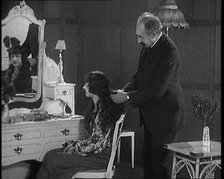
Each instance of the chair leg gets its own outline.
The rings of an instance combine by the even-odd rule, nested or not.
[[[134,168],[134,136],[130,137],[132,138],[131,141],[132,148],[130,149],[132,150],[131,153],[132,157],[131,158],[132,162],[132,166],[131,164],[132,168]]]
[[[121,138],[118,144],[117,153],[117,161],[119,164],[120,160],[120,149],[121,145],[120,147],[121,143]]]

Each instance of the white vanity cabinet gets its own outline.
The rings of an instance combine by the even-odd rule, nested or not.
[[[84,123],[83,116],[73,115],[72,117],[66,118],[62,118],[54,119],[46,121],[30,122],[25,122],[9,124],[2,124],[2,166],[6,166],[18,162],[28,160],[33,160],[42,161],[44,154],[48,151],[52,149],[61,147],[66,141],[71,140],[83,140],[86,136],[86,132],[84,128]]]
[[[50,125],[47,127],[43,128],[43,148],[42,153],[40,157],[40,161],[43,158],[45,153],[50,150],[54,148],[62,147],[63,144],[65,144],[65,142],[69,140],[73,140],[77,141],[85,138],[86,134],[86,132],[84,129],[84,125],[83,120],[75,121],[77,122],[66,120],[61,120],[60,122],[58,121],[54,126]]]
[[[41,140],[40,142],[41,134],[41,128],[39,127],[32,127],[24,128],[19,125],[13,125],[13,127],[9,129],[4,125],[2,125],[2,166],[10,164],[15,163],[22,160],[27,160],[30,158],[37,160],[39,160],[39,156],[41,153]]]
[[[48,84],[44,84],[43,89],[43,103],[50,100],[61,99],[66,102],[71,109],[72,110],[72,114],[75,114],[75,88],[74,90],[75,84],[71,83],[61,83],[53,85]]]

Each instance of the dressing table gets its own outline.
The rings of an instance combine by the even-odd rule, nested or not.
[[[13,24],[21,24],[25,21],[28,30],[30,24],[36,24],[38,27],[38,60],[37,58],[38,66],[38,72],[37,76],[33,77],[34,81],[33,86],[36,90],[34,97],[28,97],[26,94],[14,97],[12,101],[27,103],[34,103],[42,97],[42,103],[49,101],[47,100],[61,99],[67,103],[72,110],[72,114],[67,116],[55,117],[40,121],[25,121],[10,123],[4,122],[2,119],[2,171],[4,171],[4,167],[23,161],[30,160],[42,161],[43,157],[48,150],[61,147],[67,140],[80,140],[86,137],[86,131],[84,127],[84,123],[83,116],[75,114],[75,84],[68,83],[58,84],[59,74],[59,67],[53,60],[46,56],[45,51],[46,44],[44,41],[44,30],[45,20],[37,20],[32,9],[23,1],[19,5],[12,8],[5,19],[2,20],[2,36],[16,36],[19,40],[20,36],[16,28],[16,34],[7,34],[7,32],[12,31]],[[7,59],[7,53],[3,53],[6,55],[1,58],[3,59]],[[26,37],[22,37],[21,42],[23,42]],[[26,35],[23,30],[21,34]]]
[[[2,166],[6,166],[18,162],[28,160],[36,160],[41,162],[45,153],[50,150],[56,148],[62,147],[66,140],[79,140],[84,138],[86,134],[84,129],[83,116],[74,115],[67,118],[57,118],[45,121],[41,121],[35,122],[34,121],[14,123],[10,124],[2,124]]]

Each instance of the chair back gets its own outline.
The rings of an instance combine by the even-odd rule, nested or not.
[[[124,117],[125,119],[125,114],[121,114],[121,115],[118,121],[116,122],[114,130],[113,139],[112,144],[111,153],[107,167],[107,173],[110,173],[113,169],[113,165],[116,153],[117,148],[120,140],[120,135],[123,127]]]
[[[122,114],[117,122],[116,122],[113,135],[113,138],[111,152],[106,171],[105,169],[89,170],[81,172],[79,172],[73,175],[71,179],[80,178],[92,178],[90,179],[97,178],[113,178],[113,177],[115,173],[115,166],[113,165],[116,153],[117,148],[120,140],[120,136],[122,129],[125,116],[125,114]]]

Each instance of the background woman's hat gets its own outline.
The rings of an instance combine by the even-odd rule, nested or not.
[[[7,52],[8,50],[9,54],[21,54],[23,51],[23,49],[21,45],[20,46],[20,42],[16,37],[12,37],[10,38],[9,36],[5,36],[3,40],[3,41],[5,45],[7,49],[8,47]]]

